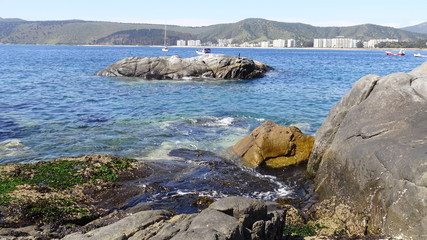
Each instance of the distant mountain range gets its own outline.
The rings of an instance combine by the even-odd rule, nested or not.
[[[278,39],[295,39],[298,45],[308,42],[312,42],[314,38],[333,38],[337,36],[363,40],[388,38],[406,41],[413,41],[421,39],[427,39],[427,23],[401,29],[370,24],[366,24],[347,27],[320,27],[299,23],[287,23],[254,18],[250,18],[234,23],[222,24],[200,27],[185,27],[173,25],[167,25],[168,45],[175,45],[177,40],[199,39],[203,42],[211,42],[216,43],[218,39],[233,39],[234,43],[255,42]],[[0,18],[0,43],[7,44],[49,44],[53,45],[60,44],[76,45],[83,44],[116,45],[163,45],[164,25],[156,24],[142,24],[75,20],[59,21],[27,21],[15,18]]]
[[[417,33],[426,34],[427,34],[427,22],[426,22],[416,25],[403,28],[401,29],[404,30]]]

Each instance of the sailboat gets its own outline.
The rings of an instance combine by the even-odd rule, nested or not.
[[[167,45],[167,41],[166,37],[167,39],[166,35],[167,29],[166,31],[166,26],[165,24],[164,39],[164,48],[163,46],[162,51],[166,52],[170,50],[168,48]]]

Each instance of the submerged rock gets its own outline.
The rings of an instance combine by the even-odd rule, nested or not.
[[[427,236],[427,166],[426,162],[427,154],[427,62],[409,73],[397,73],[382,77],[374,75],[368,75],[358,80],[350,91],[338,104],[334,106],[316,134],[315,146],[308,164],[308,170],[315,178],[316,190],[319,194],[321,199],[327,199],[334,196],[349,203],[355,211],[367,211],[366,227],[368,233],[381,233],[417,239]]]
[[[282,167],[297,164],[304,161],[307,161],[310,155],[314,141],[314,137],[305,135],[295,126],[287,127],[278,125],[271,121],[266,121],[259,127],[254,130],[247,136],[233,146],[233,150],[236,154],[244,159],[251,166],[258,166],[264,163],[268,166],[273,167]]]
[[[123,59],[100,71],[94,74],[100,76],[125,77],[137,77],[146,79],[167,80],[172,80],[190,78],[202,78],[225,79],[250,79],[262,77],[264,73],[271,69],[271,67],[256,61],[246,58],[228,56],[221,54],[207,54],[191,58],[182,58],[178,56],[162,57],[131,57]]]

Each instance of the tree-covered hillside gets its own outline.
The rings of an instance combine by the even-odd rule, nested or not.
[[[236,23],[220,24],[203,27],[195,27],[167,26],[168,32],[168,45],[174,45],[178,39],[186,40],[199,39],[203,42],[215,42],[219,39],[233,39],[234,43],[255,42],[278,39],[294,39],[300,43],[311,41],[315,38],[332,38],[339,36],[362,40],[390,38],[406,41],[414,41],[420,39],[427,39],[427,35],[383,26],[368,24],[346,27],[316,27],[308,24],[279,22],[253,18],[243,20]],[[7,44],[68,44],[72,45],[83,44],[142,45],[163,45],[164,25],[154,24],[140,24],[73,20],[65,21],[25,21],[21,19],[0,19],[0,43]]]

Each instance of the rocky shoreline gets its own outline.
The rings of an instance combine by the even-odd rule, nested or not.
[[[274,202],[267,202],[240,196],[217,199],[200,198],[194,203],[199,205],[199,213],[177,213],[169,208],[154,210],[142,204],[121,210],[132,197],[146,190],[138,187],[135,183],[157,173],[155,168],[143,162],[103,155],[91,155],[78,158],[66,158],[47,163],[38,163],[30,165],[2,165],[0,170],[1,178],[1,222],[0,237],[7,239],[261,239],[302,239],[311,236],[321,239],[423,239],[427,236],[427,167],[426,163],[427,123],[427,62],[408,73],[397,73],[382,77],[369,75],[358,80],[348,94],[332,109],[315,136],[313,149],[305,166],[306,156],[298,166],[304,166],[314,180],[314,190],[319,197],[317,202],[295,207],[289,199],[278,199]],[[263,160],[268,161],[272,158],[291,160],[308,155],[298,151],[308,147],[298,147],[297,140],[306,138],[287,128],[276,127],[271,122],[250,134],[248,139],[234,147],[237,155],[244,158],[245,153],[257,153],[254,162],[261,162],[260,170],[270,164],[262,164],[259,156],[268,156]],[[217,162],[202,162],[215,170],[224,168]],[[272,136],[278,136],[288,148],[276,146]],[[278,149],[279,154],[270,156],[270,149]],[[51,176],[55,172],[59,172],[61,176]],[[276,134],[272,129],[279,129]],[[304,143],[313,141],[308,139]],[[72,178],[65,178],[67,174]]]

